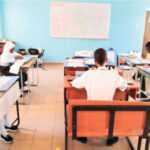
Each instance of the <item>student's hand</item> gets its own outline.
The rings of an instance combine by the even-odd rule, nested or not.
[[[23,59],[23,57],[18,55],[19,56],[15,56],[15,60]]]
[[[126,89],[126,91],[127,93],[130,89],[129,85]]]
[[[4,74],[0,72],[0,76],[4,76]]]

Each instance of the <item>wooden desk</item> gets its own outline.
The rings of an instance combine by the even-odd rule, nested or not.
[[[26,69],[27,70],[28,80],[28,98],[29,96],[30,85],[29,82],[29,69],[32,67],[36,60],[36,58],[32,58],[32,59],[22,65],[20,70],[21,82],[21,87],[22,99],[24,97],[23,88],[23,70]]]
[[[79,89],[72,87],[72,86],[68,80],[66,75],[65,77],[64,75],[64,116],[65,124],[67,124],[67,112],[66,107],[68,103],[68,99],[69,100],[77,99],[75,100],[87,99],[87,94],[85,89],[83,88],[84,89]],[[132,98],[136,99],[137,95],[137,92],[140,87],[133,79],[134,84],[133,85],[129,85],[130,89],[128,92],[126,91],[123,92],[118,89],[117,89],[113,98],[115,100],[123,101],[127,101],[128,99],[129,94]],[[71,79],[72,80],[76,77],[72,76]]]
[[[30,68],[32,65],[33,64],[35,63],[36,59],[37,58],[32,58],[31,60],[25,63],[20,67],[23,68]]]
[[[4,92],[0,92],[0,121],[3,118],[6,113],[10,111],[11,108],[14,104],[15,102],[16,104],[17,117],[12,124],[14,124],[17,120],[17,127],[20,123],[19,108],[18,104],[18,100],[20,96],[20,91],[18,82],[15,82],[8,90]]]

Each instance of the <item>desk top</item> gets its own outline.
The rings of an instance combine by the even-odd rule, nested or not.
[[[75,88],[71,86],[73,85],[70,84],[70,80],[71,81],[75,79],[75,76],[69,76],[70,78],[68,82],[68,76],[64,76],[64,88],[68,88],[66,89],[71,88]],[[128,85],[130,89],[139,89],[140,87],[138,83],[134,80],[133,81],[132,79],[133,83],[132,85]]]
[[[0,89],[0,98],[7,92],[10,87],[12,87],[13,84],[18,80],[19,76],[9,76],[10,79],[6,85],[5,85],[1,88]],[[2,77],[4,76],[0,77],[3,78],[7,76]]]
[[[19,76],[1,76],[0,79],[3,80],[4,80],[4,82],[2,86],[0,88],[0,93],[7,91],[19,78]]]
[[[150,66],[137,66],[138,69],[140,73],[141,73],[146,76],[150,78]]]
[[[22,65],[21,68],[29,68],[36,60],[36,58],[32,58],[32,59]]]
[[[94,59],[95,58],[73,58],[72,60],[71,58],[69,63],[69,60],[69,59],[65,59],[64,62],[64,68],[88,68],[90,66],[96,66]],[[108,62],[107,62],[106,66],[115,66],[113,67],[117,66],[113,64],[114,63]]]
[[[137,59],[138,58],[133,59],[125,58],[125,60],[126,62],[131,64],[134,65],[149,65],[150,63],[150,61],[149,60]]]

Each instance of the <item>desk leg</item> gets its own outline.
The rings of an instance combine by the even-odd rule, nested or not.
[[[135,81],[137,81],[138,77],[138,69],[136,68]]]
[[[39,76],[38,65],[38,61],[36,59],[36,67],[37,73],[36,71],[37,77],[37,82],[36,84],[35,80],[34,76],[35,78],[35,74],[34,71],[35,73],[33,65],[32,66],[32,80],[33,78],[31,86],[37,86],[39,83]]]
[[[141,74],[140,85],[142,88],[142,82],[144,77],[143,74]],[[139,96],[140,101],[141,99],[141,97],[142,89],[138,90],[140,91]]]
[[[29,77],[29,69],[27,69],[28,82],[28,97],[29,95],[30,88]]]
[[[67,101],[66,94],[67,90],[68,89],[64,88],[64,117],[65,125],[67,125]]]
[[[126,93],[126,101],[130,100],[129,99],[129,95],[130,94]]]
[[[18,99],[16,102],[16,109],[17,117],[13,122],[11,125],[14,125],[16,122],[17,121],[16,127],[17,126],[18,127],[20,123],[20,117],[19,108]]]
[[[37,81],[36,85],[40,84],[39,83],[39,69],[38,65],[39,67],[38,60],[37,58],[36,70],[37,68]]]
[[[34,72],[33,67],[34,69],[33,64],[31,70],[32,68],[32,84],[30,85],[34,86]]]
[[[21,68],[20,72],[21,84],[21,92],[22,98],[24,98],[23,87],[23,73]]]
[[[68,89],[64,88],[64,114],[65,128],[65,150],[68,150],[68,135],[67,132],[68,134],[67,129],[67,101],[66,94],[67,90]]]
[[[30,99],[30,86],[29,73],[29,69],[31,68],[28,68],[27,70],[28,82],[28,86],[27,84],[28,88],[28,94],[27,92],[28,96],[28,102],[26,103],[29,103]]]

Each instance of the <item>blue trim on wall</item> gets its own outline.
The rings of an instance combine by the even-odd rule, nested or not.
[[[119,53],[126,53],[132,50],[137,50],[141,51],[143,42],[143,38],[145,22],[145,18],[146,10],[150,8],[150,1],[136,0],[131,1],[127,0],[109,0],[105,1],[99,0],[70,0],[76,2],[104,2],[111,3],[111,19],[109,39],[107,40],[70,39],[59,39],[50,37],[50,0],[5,0],[3,4],[3,20],[5,28],[4,29],[4,38],[10,39],[15,41],[16,45],[16,49],[23,48],[27,49],[31,47],[40,47],[45,49],[44,61],[49,62],[63,62],[64,58],[72,55],[73,52],[79,50],[94,50],[100,47],[107,49],[111,47],[115,49]],[[63,1],[65,0],[58,0]]]

